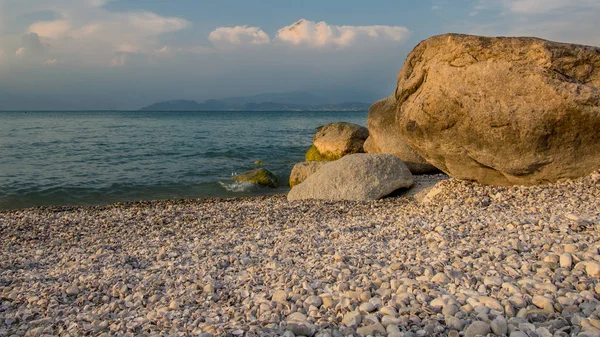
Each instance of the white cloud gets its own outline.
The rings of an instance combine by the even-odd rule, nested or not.
[[[362,42],[384,41],[389,42],[400,42],[409,38],[411,34],[408,28],[400,26],[386,26],[382,25],[366,26],[339,26],[327,24],[326,22],[315,22],[302,19],[297,22],[278,31],[277,40],[296,46],[323,47],[331,46],[341,48],[349,47]]]
[[[218,48],[222,48],[232,46],[237,47],[248,44],[253,45],[261,45],[268,44],[271,40],[268,34],[258,27],[240,26],[236,26],[234,27],[220,27],[211,32],[208,37],[213,45]]]
[[[15,53],[16,56],[20,56],[19,57],[24,55],[26,51],[26,48],[25,47],[21,47],[17,49]]]
[[[104,5],[113,0],[63,0],[43,1],[39,0],[26,5],[19,2],[12,3],[0,15],[0,22],[2,17],[15,16],[20,16],[43,11],[53,13],[59,19],[47,21],[39,21],[31,23],[25,33],[36,34],[48,57],[60,59],[62,63],[76,63],[84,65],[101,65],[112,64],[114,59],[122,59],[122,53],[136,53],[152,55],[159,48],[161,34],[183,30],[191,26],[190,22],[182,18],[163,16],[147,11],[123,12],[105,10]],[[32,47],[25,45],[17,45],[13,43],[12,51],[23,48],[18,54],[25,55],[32,52]],[[7,50],[9,38],[5,36],[3,48]],[[127,63],[120,61],[116,64],[122,64]],[[144,58],[135,58],[140,60]]]
[[[45,21],[37,22],[33,24],[29,27],[29,32],[35,33],[43,37],[51,38],[55,39],[60,38],[67,36],[69,32],[72,28],[71,24],[69,20],[57,20],[53,21]]]
[[[44,64],[50,66],[56,65],[58,62],[59,61],[55,58],[53,59],[51,59],[44,61]]]

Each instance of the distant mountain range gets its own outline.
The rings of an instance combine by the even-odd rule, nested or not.
[[[213,99],[207,100],[201,103],[191,100],[174,100],[155,103],[141,109],[144,111],[366,111],[370,107],[371,103],[356,102],[330,103],[326,99],[304,92],[291,92],[289,93],[263,94],[244,97],[235,97],[220,99],[219,100]]]

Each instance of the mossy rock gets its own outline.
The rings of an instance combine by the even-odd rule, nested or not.
[[[275,174],[264,168],[254,170],[250,171],[232,177],[232,180],[240,182],[249,182],[256,185],[266,186],[274,188],[277,188],[279,184],[278,179]]]
[[[343,155],[344,154],[336,154],[326,153],[324,154],[319,152],[315,145],[312,145],[310,149],[306,152],[306,161],[332,161],[340,159]]]

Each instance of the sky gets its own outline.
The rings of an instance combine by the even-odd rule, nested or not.
[[[0,0],[0,110],[67,109],[137,109],[155,102],[174,99],[202,100],[274,92],[302,91],[335,98],[340,101],[367,101],[387,96],[394,91],[397,75],[408,53],[421,41],[431,36],[450,32],[494,36],[534,36],[557,41],[600,46],[600,0],[303,0],[299,1],[277,0]]]

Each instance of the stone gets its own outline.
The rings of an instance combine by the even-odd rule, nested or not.
[[[296,311],[287,317],[287,330],[291,331],[296,335],[309,336],[313,336],[318,328],[315,325],[310,323],[305,315]]]
[[[565,253],[575,254],[578,252],[578,248],[577,245],[573,244],[565,244],[563,247]]]
[[[452,316],[456,314],[459,310],[458,306],[457,306],[454,304],[451,304],[444,306],[442,310],[442,314],[446,316],[447,315]]]
[[[232,177],[232,180],[239,182],[249,182],[255,185],[267,186],[274,188],[278,187],[279,184],[278,179],[275,174],[268,170],[263,168],[261,168],[254,170],[245,172],[241,174]]]
[[[379,323],[375,323],[367,326],[361,327],[356,330],[357,333],[364,336],[371,336],[375,335],[376,331],[383,335],[386,334],[386,330],[383,325]]]
[[[401,333],[400,329],[398,325],[388,325],[386,328],[386,332],[388,333],[388,337],[395,336],[402,336]]]
[[[588,275],[591,277],[600,278],[600,263],[599,263],[595,261],[588,261],[585,266],[587,267],[585,269],[587,274]]]
[[[71,286],[66,289],[66,294],[70,296],[74,296],[78,295],[80,291],[78,287],[76,286]]]
[[[573,259],[571,254],[569,253],[564,253],[560,255],[560,267],[563,268],[567,269],[571,269],[573,263]]]
[[[398,84],[395,95],[397,107],[388,110],[396,116],[388,118],[397,124],[398,136],[426,160],[452,177],[492,185],[534,185],[585,176],[600,168],[600,138],[596,135],[600,126],[600,48],[552,42],[536,38],[484,37],[453,34],[445,34],[423,41],[410,53],[398,77]]]
[[[397,318],[394,316],[384,315],[381,319],[381,324],[385,327],[387,327],[391,325],[397,326],[401,324],[403,322],[398,318]]]
[[[464,321],[454,316],[445,316],[445,322],[448,327],[459,331],[463,330],[463,329],[465,325]]]
[[[323,304],[322,298],[318,296],[310,296],[305,300],[305,304],[314,306],[318,308]]]
[[[302,162],[295,165],[292,170],[289,180],[290,187],[294,188],[293,187],[301,183],[323,166],[327,162],[319,161],[312,161],[308,162]]]
[[[487,334],[491,332],[490,325],[484,322],[480,321],[474,321],[466,328],[464,336],[467,337],[475,337],[479,335],[487,336]]]
[[[335,201],[345,200],[362,201],[377,200],[401,188],[411,187],[413,180],[412,175],[402,161],[393,155],[377,154],[353,154],[336,161],[328,163],[308,178],[301,184],[296,186],[289,192],[287,197],[290,201],[294,200],[315,199]]]
[[[396,309],[390,306],[386,306],[384,307],[383,307],[379,310],[380,314],[389,316],[396,317],[398,314]]]
[[[174,301],[171,301],[169,305],[169,309],[174,310],[178,310],[180,306],[179,302],[176,300],[172,300]]]
[[[488,286],[492,286],[501,287],[504,282],[503,281],[501,277],[497,276],[486,276],[484,279],[484,285]]]
[[[327,124],[320,128],[313,138],[313,146],[306,152],[306,161],[331,161],[339,159],[348,154],[363,153],[363,145],[369,134],[368,128],[355,124],[343,122]]]
[[[514,331],[512,332],[511,332],[509,336],[512,337],[530,337],[525,332],[519,331]]]
[[[441,273],[437,273],[431,280],[431,282],[444,284],[450,282],[451,280],[445,273],[439,272]]]
[[[358,326],[362,321],[362,317],[359,311],[352,311],[345,314],[342,320],[342,324],[349,327],[352,326]]]
[[[398,136],[399,132],[398,127],[394,120],[397,106],[396,97],[393,95],[377,102],[370,107],[367,120],[369,132],[369,136],[364,144],[364,149],[366,153],[384,154],[393,154],[402,160],[413,174],[422,174],[438,172],[437,168],[429,163],[420,155]]]
[[[323,302],[322,306],[325,308],[330,308],[334,307],[337,303],[330,294],[328,297],[327,295],[323,294],[321,297]]]
[[[508,326],[507,322],[502,316],[495,318],[490,324],[491,331],[496,335],[501,336],[506,335],[508,332]]]
[[[316,330],[317,329],[315,325],[305,322],[293,322],[287,324],[287,329],[296,335],[307,336],[312,336],[315,334]]]
[[[359,310],[365,312],[369,313],[375,311],[376,307],[372,303],[368,302],[364,302],[366,303],[362,303],[359,307]]]
[[[490,309],[495,310],[502,313],[504,312],[504,306],[497,300],[491,297],[487,296],[479,296],[475,298],[477,301],[486,307]]]
[[[273,294],[271,299],[272,301],[285,304],[287,301],[288,293],[284,290],[276,290]]]
[[[537,307],[545,311],[545,312],[552,313],[554,312],[554,308],[553,304],[554,304],[552,300],[544,296],[541,296],[537,295],[539,296],[534,296],[532,299],[532,303]]]

